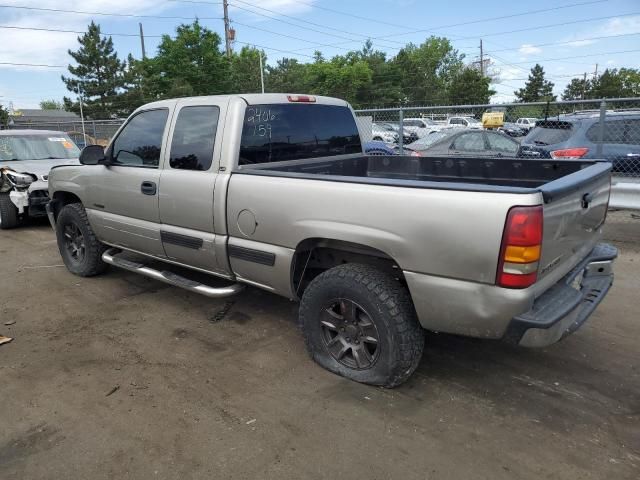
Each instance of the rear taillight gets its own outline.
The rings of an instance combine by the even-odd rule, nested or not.
[[[556,159],[577,159],[581,158],[588,153],[589,149],[585,147],[581,147],[579,148],[575,148],[556,150],[550,152],[551,158]]]
[[[496,280],[498,286],[509,288],[524,288],[528,287],[536,282],[541,251],[543,227],[543,210],[541,205],[526,207],[514,207],[509,210],[503,234]]]
[[[289,102],[306,103],[312,103],[316,102],[316,98],[314,96],[300,95],[288,95],[287,98]]]

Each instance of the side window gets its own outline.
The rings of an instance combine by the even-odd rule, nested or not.
[[[157,168],[159,164],[163,134],[168,116],[168,108],[141,112],[130,120],[113,143],[111,150],[111,160],[116,165],[148,167]]]
[[[603,142],[606,143],[620,144],[627,143],[625,140],[625,121],[621,120],[611,120],[605,119],[603,137]],[[589,140],[597,143],[599,134],[600,125],[597,120],[589,129],[586,134],[586,135]]]
[[[471,132],[459,136],[455,139],[452,147],[454,150],[465,151],[480,151],[485,149],[485,146],[482,132]]]
[[[170,167],[174,169],[195,170],[204,171],[209,169],[212,163],[215,140],[219,117],[219,108],[215,106],[188,106],[181,109],[178,115],[172,139],[170,157]]]
[[[459,119],[455,118],[451,118],[449,123],[452,125],[456,125],[461,123],[460,122]]]
[[[632,119],[626,121],[626,137],[627,143],[635,145],[640,145],[640,119]]]
[[[491,133],[487,132],[487,138],[490,150],[506,153],[513,155],[515,155],[518,149],[517,143],[504,135]]]

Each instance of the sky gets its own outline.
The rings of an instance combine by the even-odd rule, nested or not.
[[[310,62],[314,51],[319,49],[326,58],[360,48],[369,37],[375,46],[391,57],[407,42],[419,44],[431,35],[446,36],[469,62],[477,60],[482,38],[484,54],[489,57],[498,80],[492,87],[498,92],[491,100],[495,103],[514,100],[513,91],[523,86],[531,67],[537,62],[541,63],[559,95],[571,78],[595,73],[596,65],[600,73],[606,68],[640,68],[640,0],[537,0],[533,2],[461,0],[229,0],[229,15],[236,34],[235,50],[247,44],[263,48],[271,65],[284,56]],[[121,59],[130,53],[136,58],[142,58],[138,22],[143,24],[147,56],[153,56],[162,34],[174,35],[176,26],[198,17],[202,24],[224,36],[222,3],[212,0],[65,0],[0,0],[0,104],[8,106],[11,101],[15,108],[36,108],[42,99],[61,100],[68,92],[60,78],[72,60],[66,51],[78,49],[77,37],[92,19],[99,23],[103,32],[113,34],[114,45]],[[38,9],[62,9],[85,13],[58,12]],[[68,32],[45,31],[41,29],[72,31]]]

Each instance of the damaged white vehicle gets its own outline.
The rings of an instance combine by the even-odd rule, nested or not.
[[[79,149],[71,139],[64,133],[56,131],[38,130],[0,130],[0,229],[8,229],[16,227],[20,218],[46,216],[45,207],[49,200],[48,189],[48,175],[52,167],[60,165],[78,164]]]

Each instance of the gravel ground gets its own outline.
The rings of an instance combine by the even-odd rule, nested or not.
[[[583,329],[559,344],[540,350],[519,349],[497,342],[430,334],[421,367],[407,384],[392,391],[357,384],[325,372],[308,359],[295,323],[297,304],[252,288],[230,301],[212,300],[116,269],[99,278],[83,279],[69,274],[61,265],[53,234],[44,221],[0,234],[0,333],[14,338],[14,342],[0,346],[0,479],[205,478],[245,478],[492,479],[640,479],[640,339],[640,222],[625,211],[610,214],[606,236],[621,249],[613,290]]]

